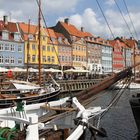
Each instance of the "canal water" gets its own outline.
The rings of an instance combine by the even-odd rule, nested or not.
[[[112,107],[105,115],[101,120],[100,127],[103,127],[106,131],[108,136],[104,138],[102,138],[98,137],[97,140],[136,140],[137,127],[136,126],[134,118],[132,112],[129,102],[129,100],[133,94],[138,92],[138,90],[131,90],[127,89],[122,95],[121,97],[115,106],[112,106]],[[107,90],[103,92],[105,93],[100,93],[100,97],[93,101],[90,105],[91,106],[100,106],[103,108],[105,108],[113,98],[116,93],[117,95],[118,91],[119,90],[110,91],[112,90]],[[88,133],[87,138],[87,140],[90,140],[90,133]]]

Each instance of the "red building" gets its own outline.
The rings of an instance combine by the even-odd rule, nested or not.
[[[122,70],[123,70],[124,66],[123,50],[124,44],[125,43],[123,43],[118,39],[113,40],[109,41],[113,48],[113,56],[112,54],[113,58],[113,62],[112,66],[113,68],[113,72],[118,72]]]

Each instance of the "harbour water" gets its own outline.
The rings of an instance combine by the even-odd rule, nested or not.
[[[117,104],[111,108],[101,120],[100,127],[102,127],[107,131],[107,135],[109,135],[105,138],[102,138],[98,137],[97,140],[136,140],[137,129],[132,112],[129,102],[129,100],[133,94],[138,92],[138,90],[131,90],[127,89],[123,94]],[[116,93],[118,93],[118,90],[113,91],[109,90],[105,91],[106,94],[102,93],[100,93],[100,97],[93,101],[90,105],[91,106],[102,106],[102,108],[105,108],[113,98]],[[88,133],[87,138],[87,140],[90,140],[90,133]]]

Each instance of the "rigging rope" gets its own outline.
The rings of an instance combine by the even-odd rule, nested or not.
[[[108,21],[103,11],[99,2],[97,1],[99,0],[96,0],[96,2],[101,11],[102,14],[105,20],[108,27],[113,38],[114,40],[115,38],[115,37],[110,26]]]
[[[137,39],[138,41],[138,34],[137,33],[134,25],[132,19],[130,15],[130,12],[129,11],[125,0],[123,0],[124,4],[126,8],[127,14],[128,12],[128,16],[130,20],[135,33]]]
[[[123,94],[127,87],[130,85],[131,81],[129,78],[128,78],[126,82],[121,86],[121,88],[116,94],[107,107],[105,112],[103,113],[101,118],[105,116],[105,115],[109,110],[112,106],[117,104],[120,98]]]
[[[123,19],[129,31],[129,32],[134,39],[133,33],[132,33],[128,24],[125,18],[124,17],[124,16],[117,2],[115,1],[117,0],[114,0],[115,3]]]

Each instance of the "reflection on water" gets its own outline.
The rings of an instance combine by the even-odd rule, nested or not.
[[[108,137],[104,138],[99,138],[98,136],[97,140],[135,140],[137,131],[136,125],[133,116],[132,111],[130,107],[129,100],[134,93],[139,92],[135,90],[131,90],[131,91],[127,89],[123,94],[117,104],[110,109],[108,113],[102,118],[101,122],[100,127],[103,127],[107,132]],[[109,90],[107,90],[103,92],[97,95],[96,94],[97,98],[88,106],[100,106],[103,108],[105,108],[110,102],[118,92],[118,90],[113,91]],[[67,118],[59,119],[54,123],[61,124],[65,123],[66,126],[74,126],[73,122],[73,118],[75,118],[76,114],[76,113],[71,114],[73,115],[67,115]],[[90,134],[91,133],[87,132],[87,140],[90,140]]]
[[[121,97],[117,104],[111,108],[107,114],[102,118],[101,123],[101,127],[105,128],[107,132],[108,136],[109,137],[103,138],[98,138],[96,139],[103,140],[134,140],[136,137],[137,130],[135,122],[133,116],[132,111],[130,107],[129,100],[131,97],[133,93],[138,92],[135,90],[126,90]],[[111,91],[107,90],[106,92],[108,93],[103,96],[100,96],[100,98],[97,98],[93,103],[92,101],[92,106],[102,106],[103,108],[112,100],[114,96],[118,91],[119,90]],[[87,138],[87,140],[89,139],[89,135]]]

